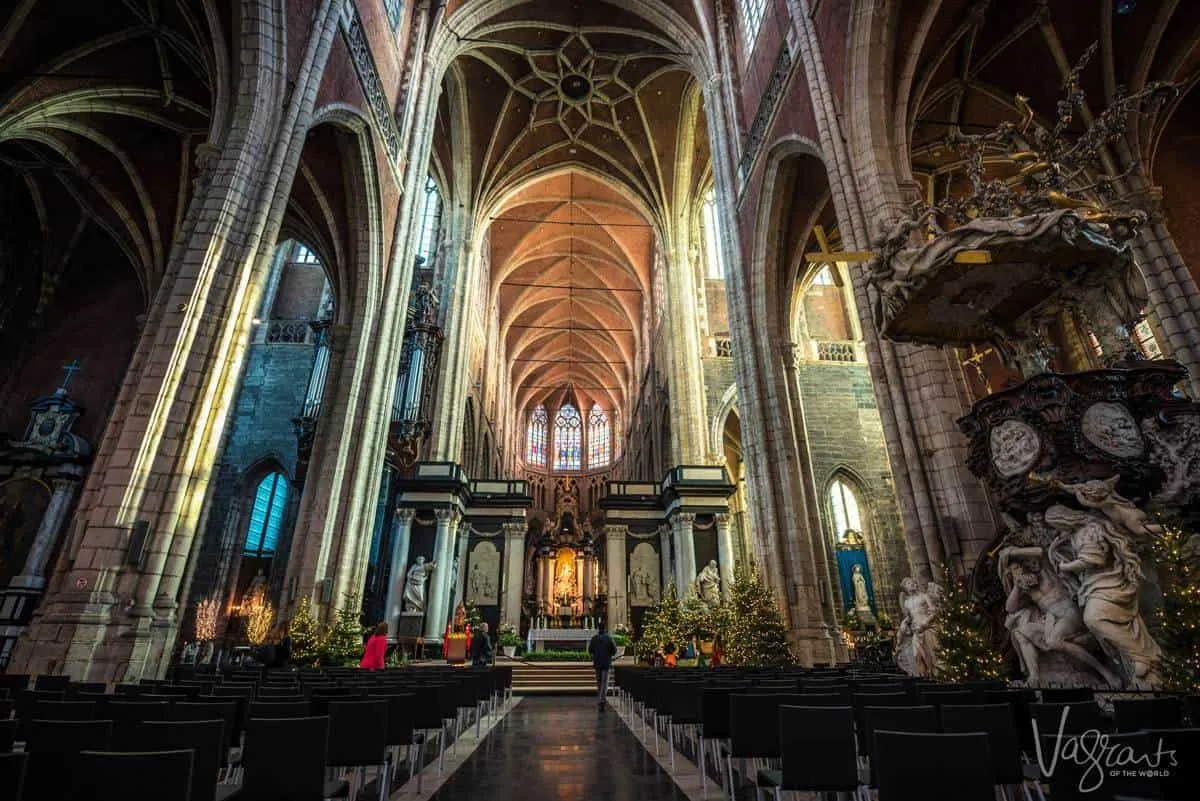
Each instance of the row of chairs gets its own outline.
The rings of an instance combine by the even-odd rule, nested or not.
[[[1029,689],[1011,689],[998,682],[978,682],[952,686],[888,675],[829,674],[793,671],[675,671],[622,667],[614,675],[623,710],[633,725],[652,726],[664,739],[674,768],[676,751],[697,763],[705,797],[710,776],[722,784],[732,800],[741,786],[752,783],[756,788],[828,790],[831,782],[850,793],[869,786],[880,788],[880,798],[934,797],[932,789],[909,781],[914,772],[931,771],[930,760],[917,758],[928,744],[949,753],[955,748],[978,749],[978,738],[955,739],[957,735],[983,734],[990,755],[954,761],[956,766],[972,765],[976,786],[1017,788],[1032,778],[1031,787],[1041,793],[1040,774],[1028,768],[1036,754],[1033,721],[1042,735],[1056,738],[1060,726],[1066,736],[1090,730],[1136,733],[1148,729],[1168,729],[1170,742],[1189,741],[1195,734],[1179,733],[1185,716],[1197,714],[1196,700],[1167,697],[1116,701],[1112,718],[1103,717],[1090,689],[1044,690],[1041,696]],[[839,752],[837,757],[804,740],[806,734],[793,734],[802,717],[812,736]],[[953,770],[936,770],[946,787],[960,788]],[[899,794],[900,788],[919,788],[915,796]],[[805,760],[796,749],[816,758]],[[762,724],[779,719],[779,726]]]
[[[31,801],[69,797],[83,780],[93,782],[101,789],[87,788],[88,797],[147,797],[201,801],[230,798],[357,798],[366,788],[370,771],[381,799],[386,799],[404,754],[410,780],[416,774],[418,792],[427,757],[442,769],[447,747],[456,747],[464,728],[474,723],[478,734],[483,718],[511,699],[511,669],[416,669],[324,676],[305,682],[309,689],[282,696],[267,690],[288,683],[286,674],[258,682],[214,684],[203,694],[193,694],[187,686],[147,683],[117,696],[76,692],[64,700],[69,689],[21,691],[21,718],[0,721],[0,797]],[[110,767],[98,772],[90,769],[97,760]],[[131,782],[155,792],[144,796]],[[426,752],[436,742],[436,755]]]

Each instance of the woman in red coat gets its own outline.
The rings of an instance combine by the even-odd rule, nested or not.
[[[376,627],[374,632],[367,642],[365,647],[363,656],[360,662],[360,668],[371,670],[380,670],[384,669],[384,663],[387,646],[387,637],[388,627],[386,622],[380,622]]]

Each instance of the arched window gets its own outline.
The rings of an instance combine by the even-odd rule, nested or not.
[[[582,419],[578,410],[569,403],[560,408],[555,420],[554,429],[554,460],[553,469],[558,470],[577,470],[581,469],[582,449]]]
[[[275,552],[282,524],[288,497],[288,483],[286,478],[280,471],[267,474],[260,482],[256,491],[243,552],[248,556],[259,557],[272,557]]]
[[[588,421],[588,442],[589,446],[588,461],[589,468],[597,468],[607,466],[611,459],[611,433],[609,419],[598,404],[594,404],[589,414]]]
[[[531,415],[527,433],[527,451],[526,460],[528,464],[545,467],[546,463],[546,451],[548,416],[544,406],[539,405]]]
[[[710,190],[705,198],[702,209],[702,222],[704,241],[704,255],[705,275],[707,279],[721,280],[725,279],[725,267],[722,252],[719,243],[719,231],[717,222],[714,192]]]
[[[831,508],[831,517],[836,541],[841,542],[845,540],[847,531],[852,530],[861,534],[863,530],[860,506],[857,495],[851,486],[841,479],[836,479],[830,486],[829,493]]]
[[[436,182],[431,177],[427,177],[421,221],[421,230],[417,254],[423,260],[423,264],[429,265],[432,261],[437,247],[440,231],[440,225],[442,213],[442,198]]]
[[[403,5],[403,0],[384,0],[384,7],[391,27],[394,31],[399,25],[402,17]]]
[[[747,52],[755,40],[758,32],[761,27],[766,10],[767,0],[741,0],[737,5],[741,13],[741,20],[743,40]]]

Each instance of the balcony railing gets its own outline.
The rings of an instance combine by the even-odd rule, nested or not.
[[[263,340],[268,344],[313,344],[315,335],[308,319],[274,319],[266,322],[264,326],[266,332]]]
[[[732,358],[732,340],[728,337],[709,337],[709,357]]]
[[[818,361],[847,363],[860,362],[857,343],[850,341],[814,341],[812,345],[815,358]]]

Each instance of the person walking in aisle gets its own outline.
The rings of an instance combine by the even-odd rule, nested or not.
[[[480,667],[488,667],[494,659],[494,648],[489,633],[489,626],[487,622],[482,622],[478,631],[473,634],[471,641],[471,661],[473,666]]]
[[[600,622],[598,632],[591,639],[586,650],[591,657],[596,674],[598,709],[603,710],[606,704],[606,700],[610,671],[613,659],[618,651],[613,639],[606,631],[605,622]]]

